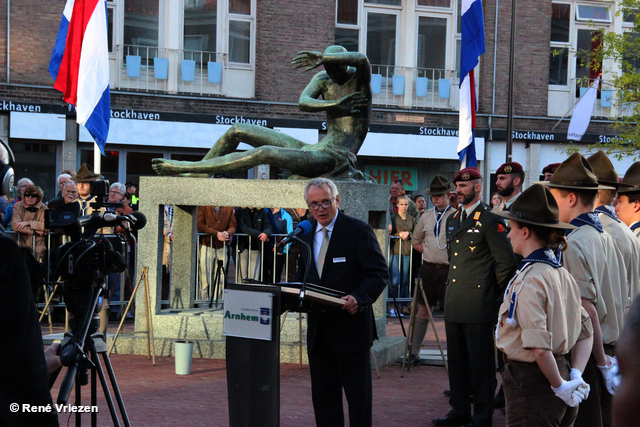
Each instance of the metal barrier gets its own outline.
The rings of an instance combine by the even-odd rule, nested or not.
[[[392,298],[392,294],[394,286],[394,277],[398,277],[395,295],[396,302],[409,303],[413,300],[412,296],[414,292],[415,283],[414,279],[418,277],[418,268],[413,268],[418,266],[414,266],[413,258],[418,254],[413,247],[410,240],[403,240],[399,237],[395,236],[389,236],[390,241],[387,247],[387,256],[390,279],[388,292],[389,298]],[[399,254],[392,254],[393,240],[400,240]],[[403,277],[408,275],[408,282],[406,285],[405,296],[402,295]],[[402,255],[404,245],[410,245],[410,255]],[[398,256],[397,267],[394,263],[394,255]],[[408,271],[403,276],[403,266],[405,269],[408,263]],[[420,255],[420,265],[424,262]]]

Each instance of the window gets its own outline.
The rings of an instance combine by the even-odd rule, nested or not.
[[[246,21],[237,21],[229,20],[229,61],[239,63],[250,63],[251,31],[251,23]]]
[[[202,54],[204,52],[217,52],[217,23],[218,9],[216,0],[185,0],[184,7],[184,21],[183,40],[184,58],[196,60],[197,63],[211,60],[210,55]]]
[[[395,65],[395,60],[396,50],[395,46],[396,42],[396,15],[389,14],[369,13],[367,19],[367,37],[366,54],[369,60],[372,65],[378,65],[391,66]]]
[[[158,47],[159,9],[159,0],[125,0],[124,13],[124,35],[123,40],[125,47],[125,54],[137,55],[147,59],[157,56],[157,49],[148,49]]]
[[[605,6],[599,6],[576,4],[576,20],[581,21],[608,22],[612,22],[610,8]]]
[[[447,20],[443,18],[435,18],[419,16],[418,35],[418,68],[437,69],[446,69],[446,44]]]

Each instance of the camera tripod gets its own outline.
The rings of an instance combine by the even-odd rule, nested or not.
[[[72,387],[75,382],[75,406],[81,406],[81,391],[83,386],[89,384],[89,369],[91,372],[91,406],[97,406],[97,377],[99,378],[114,426],[119,427],[120,425],[108,385],[107,380],[98,355],[102,356],[120,412],[124,426],[129,427],[130,425],[124,402],[121,395],[109,357],[104,337],[101,333],[96,333],[98,318],[94,313],[100,296],[104,291],[105,286],[103,282],[96,286],[91,286],[91,295],[88,306],[80,323],[74,322],[73,332],[65,334],[65,338],[61,344],[60,357],[64,366],[69,366],[61,384],[57,404],[67,404]],[[91,411],[91,426],[97,426],[97,412]],[[76,427],[81,425],[81,413],[76,411]],[[52,377],[51,386],[57,377],[57,373]]]
[[[215,300],[215,307],[218,308],[218,297],[221,289],[220,288],[222,284],[223,289],[226,289],[227,281],[227,276],[226,271],[224,267],[224,260],[216,259],[216,266],[214,276],[213,285],[211,290],[211,294],[209,304],[209,308],[212,308]]]

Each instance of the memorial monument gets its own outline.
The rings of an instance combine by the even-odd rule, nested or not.
[[[256,125],[240,124],[233,125],[214,145],[201,161],[180,161],[157,158],[153,160],[153,168],[159,175],[180,176],[210,176],[214,174],[242,171],[264,164],[286,169],[292,172],[292,178],[300,179],[322,177],[364,180],[364,175],[356,169],[356,156],[366,137],[369,124],[372,99],[371,84],[371,66],[364,53],[348,52],[341,46],[330,46],[323,53],[312,51],[301,51],[291,62],[297,68],[305,67],[305,72],[323,65],[326,70],[316,73],[299,98],[299,108],[304,111],[315,112],[326,111],[328,130],[326,136],[316,144],[308,144],[277,131]],[[235,152],[241,141],[255,147],[245,152]]]

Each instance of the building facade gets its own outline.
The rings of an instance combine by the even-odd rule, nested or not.
[[[110,181],[137,181],[139,176],[152,174],[151,158],[160,157],[185,160],[198,160],[233,123],[251,123],[276,129],[313,144],[327,131],[324,115],[300,112],[296,100],[314,73],[292,68],[291,61],[299,50],[322,50],[333,43],[368,54],[372,67],[373,110],[370,131],[358,157],[358,167],[379,183],[403,178],[408,192],[421,192],[437,173],[451,178],[458,168],[457,147],[461,0],[111,0],[107,1],[111,92],[111,127],[100,169]],[[529,184],[539,179],[542,168],[567,156],[557,149],[565,144],[568,119],[560,120],[576,102],[594,73],[582,66],[574,51],[592,48],[592,22],[609,30],[626,31],[629,27],[625,17],[616,13],[615,3],[589,0],[518,2],[515,56],[513,158],[524,166]],[[82,162],[93,162],[93,142],[87,131],[76,124],[74,112],[60,97],[47,70],[65,0],[1,0],[0,11],[0,137],[8,140],[16,156],[16,178],[28,176],[45,190],[45,199],[55,194],[55,175],[66,169],[77,169]],[[510,0],[484,0],[486,50],[478,67],[477,92],[479,96],[478,125],[476,139],[479,167],[487,178],[505,161],[511,6]],[[611,121],[621,113],[612,101],[616,94],[607,84],[606,75],[584,143],[602,142],[612,137]],[[259,167],[235,177],[275,179],[287,176],[287,170]],[[624,174],[632,160],[615,163],[619,173]],[[607,62],[604,69],[615,70],[616,64]]]

